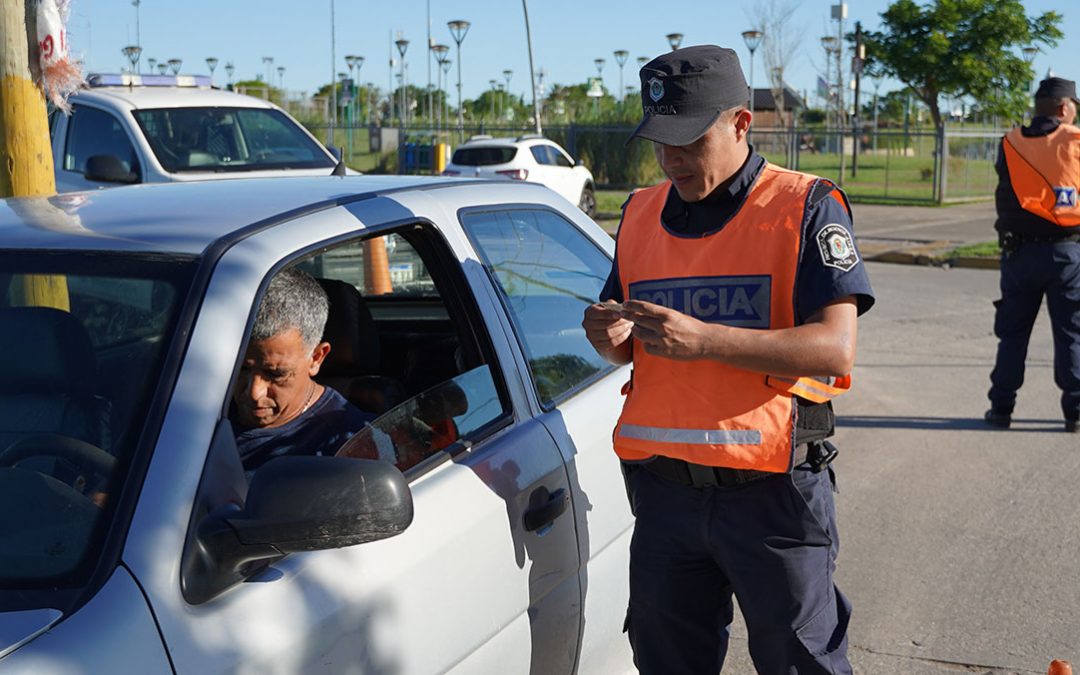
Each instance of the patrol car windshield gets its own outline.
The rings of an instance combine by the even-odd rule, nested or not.
[[[134,114],[159,162],[168,172],[219,172],[324,168],[331,170],[336,164],[327,152],[281,111],[265,108],[192,107],[136,110]]]
[[[53,591],[81,586],[96,565],[105,534],[116,513],[136,444],[145,432],[149,410],[194,265],[187,260],[76,253],[33,254],[0,252],[0,431],[0,606],[6,589]]]

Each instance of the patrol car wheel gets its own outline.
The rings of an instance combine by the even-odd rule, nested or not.
[[[595,217],[597,204],[595,194],[591,186],[586,185],[583,189],[578,205],[581,211],[582,211],[591,218]]]

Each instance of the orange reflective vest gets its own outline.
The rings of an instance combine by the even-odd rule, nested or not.
[[[1012,187],[1022,208],[1044,219],[1063,227],[1080,226],[1080,205],[1077,200],[1080,187],[1080,127],[1061,123],[1053,132],[1044,136],[1024,137],[1019,127],[1012,129],[1005,137],[1002,145]]]
[[[794,303],[795,283],[801,247],[804,206],[816,177],[765,165],[739,212],[719,231],[704,237],[677,237],[661,226],[661,213],[670,188],[670,182],[635,192],[626,207],[618,237],[617,262],[624,298],[651,302],[689,314],[703,321],[755,329],[781,329],[795,326]],[[797,378],[766,375],[709,360],[678,361],[650,355],[640,344],[633,344],[633,377],[624,389],[626,399],[614,436],[615,451],[622,459],[632,461],[663,455],[703,465],[774,472],[790,472],[793,459],[797,395],[813,402],[825,402],[850,388],[850,378]]]

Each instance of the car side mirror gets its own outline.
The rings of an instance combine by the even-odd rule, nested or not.
[[[139,182],[138,174],[129,170],[118,156],[110,154],[91,155],[87,160],[84,175],[87,180],[102,182],[130,184]]]
[[[184,576],[184,596],[191,604],[202,604],[288,553],[338,548],[384,539],[401,533],[412,523],[413,507],[411,492],[403,475],[394,465],[383,461],[337,457],[284,456],[270,461],[254,472],[243,509],[231,504],[206,515],[196,528],[196,551]]]
[[[579,158],[575,160],[575,166],[584,166],[584,164],[583,159]]]

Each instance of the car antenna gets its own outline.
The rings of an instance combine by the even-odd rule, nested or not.
[[[339,159],[334,169],[331,174],[333,176],[343,176],[347,175],[346,166],[343,159]]]

